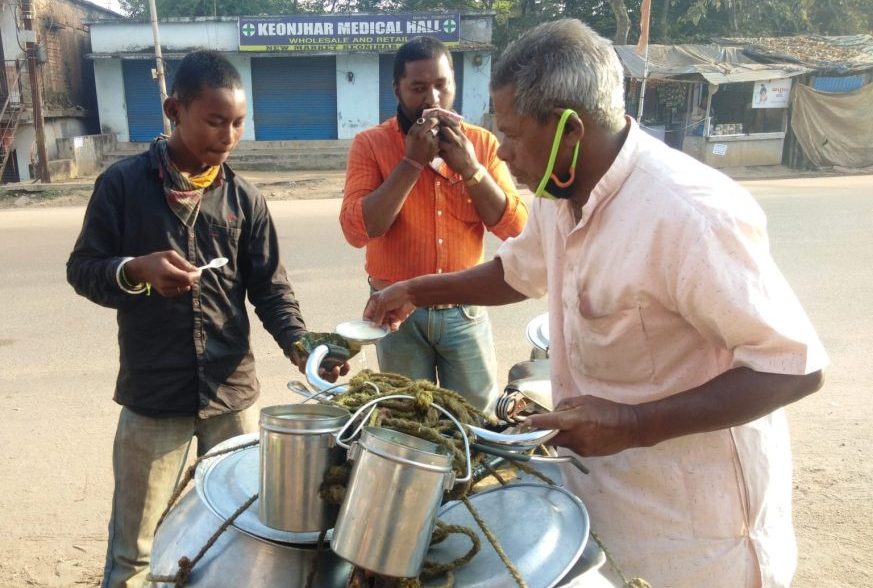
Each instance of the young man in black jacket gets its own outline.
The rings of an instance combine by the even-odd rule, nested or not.
[[[260,320],[294,364],[303,369],[306,360],[293,345],[306,331],[300,309],[280,260],[276,231],[264,199],[256,188],[235,174],[224,162],[242,137],[247,104],[239,73],[223,56],[210,50],[188,54],[181,63],[163,110],[175,126],[171,137],[158,137],[147,152],[115,163],[98,178],[79,237],[67,265],[68,280],[78,293],[101,305],[116,309],[119,329],[120,365],[114,398],[122,407],[113,450],[115,487],[103,587],[137,586],[145,582],[154,529],[185,463],[191,439],[197,436],[199,456],[224,439],[255,430],[258,417],[252,408],[259,391],[250,341],[246,297],[251,301]],[[227,257],[228,263],[219,269],[200,271],[198,267],[217,257]],[[348,371],[347,363],[324,376],[331,380]]]

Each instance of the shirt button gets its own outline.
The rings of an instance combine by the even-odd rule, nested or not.
[[[437,213],[438,216],[442,216],[443,213],[442,210],[438,210]]]
[[[442,273],[443,269],[442,271],[442,268],[438,268],[437,271],[437,273]]]
[[[440,181],[436,181],[435,184],[438,188],[440,185]]]
[[[443,239],[441,238],[438,239],[438,244],[442,244],[443,243]]]

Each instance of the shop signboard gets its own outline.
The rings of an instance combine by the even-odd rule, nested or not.
[[[789,105],[789,98],[791,86],[791,78],[784,79],[761,81],[753,83],[752,107],[756,109],[765,108],[787,108]]]
[[[369,15],[357,14],[255,17],[239,17],[239,51],[258,52],[316,52],[320,53],[373,52],[385,52],[395,50],[414,37],[425,35],[437,38],[450,47],[460,43],[460,13],[434,13],[430,14],[401,14]]]

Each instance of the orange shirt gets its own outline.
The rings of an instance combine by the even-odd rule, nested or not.
[[[382,124],[357,134],[350,148],[340,222],[346,240],[355,247],[366,247],[366,271],[373,278],[389,283],[426,274],[458,271],[474,266],[483,260],[484,230],[489,230],[503,240],[520,234],[527,218],[527,208],[519,196],[506,165],[496,155],[498,143],[493,134],[480,127],[462,123],[463,132],[472,143],[479,161],[502,189],[508,200],[503,216],[495,225],[486,227],[480,217],[461,177],[443,164],[440,174],[426,165],[390,229],[382,236],[374,238],[368,237],[363,217],[362,200],[385,181],[405,154],[405,138],[400,129],[395,116]]]

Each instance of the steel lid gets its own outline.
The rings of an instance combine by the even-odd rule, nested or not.
[[[529,343],[544,352],[548,352],[550,339],[549,334],[549,314],[546,312],[536,317],[529,322],[526,329],[526,337]]]
[[[278,405],[266,407],[260,410],[259,422],[261,429],[282,433],[297,434],[321,434],[337,432],[348,420],[352,416],[348,410],[340,407],[322,404],[301,404]]]
[[[364,427],[359,443],[363,449],[389,460],[440,471],[452,471],[453,456],[446,447],[402,432],[380,427]]]
[[[260,454],[260,447],[256,445],[232,453],[228,453],[205,459],[198,465],[195,476],[196,490],[202,502],[222,521],[228,518],[253,495],[259,492]],[[233,526],[240,531],[256,538],[277,542],[304,545],[317,544],[319,532],[303,533],[296,533],[277,530],[263,524],[258,517],[259,498],[234,521]],[[222,450],[258,440],[258,433],[252,433],[231,438],[215,446],[211,452]],[[330,540],[332,533],[332,529],[327,533],[326,540]]]
[[[588,513],[580,499],[565,489],[541,484],[515,483],[473,495],[470,500],[493,533],[530,588],[553,588],[571,570],[583,554],[590,531]],[[445,523],[461,525],[474,529],[481,541],[482,549],[468,564],[453,571],[455,584],[467,588],[503,588],[516,584],[496,552],[490,545],[465,505],[459,502],[450,502],[441,509],[438,519]],[[430,548],[427,554],[427,561],[446,563],[464,555],[469,549],[471,541],[464,535],[452,534],[444,541]],[[445,577],[428,579],[423,585],[427,587],[443,586]]]

